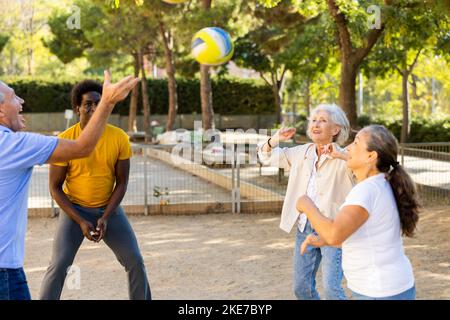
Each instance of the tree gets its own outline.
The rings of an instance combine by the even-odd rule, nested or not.
[[[75,3],[81,10],[83,25],[81,29],[67,30],[66,22],[68,15],[55,12],[50,19],[50,26],[53,34],[53,38],[44,42],[62,62],[67,63],[78,57],[84,56],[88,58],[92,66],[104,68],[112,65],[114,61],[122,60],[126,57],[131,57],[135,75],[141,74],[142,80],[141,85],[144,120],[144,129],[147,138],[151,136],[150,125],[150,108],[146,82],[146,74],[144,66],[144,58],[153,51],[152,45],[157,33],[154,22],[141,14],[140,9],[123,3],[120,7],[105,5],[104,1],[98,0],[91,2],[80,0]],[[134,131],[136,127],[136,118],[138,94],[138,89],[134,88],[131,96],[129,122],[129,131]],[[91,19],[94,15],[95,19]]]
[[[335,43],[338,48],[341,67],[339,91],[339,103],[348,116],[351,126],[356,126],[357,113],[356,110],[356,78],[360,67],[364,60],[368,55],[384,31],[386,21],[390,18],[390,15],[382,16],[381,13],[389,13],[389,11],[402,10],[406,10],[416,5],[418,1],[395,0],[375,1],[355,1],[333,0],[321,1],[292,1],[297,4],[298,9],[306,15],[316,14],[319,12],[327,12],[334,25],[334,29]],[[282,0],[261,0],[259,1],[267,6],[272,7],[279,3]]]
[[[204,65],[200,65],[200,71],[201,75],[200,79],[201,93],[201,101],[202,115],[203,129],[206,130],[214,128],[214,114],[212,94],[212,90],[210,70],[209,66]],[[212,0],[202,0],[202,6],[205,11],[210,11],[212,4]]]
[[[412,81],[413,89],[416,87],[417,76],[413,76],[413,71],[421,55],[428,52],[432,54],[438,53],[440,35],[446,35],[450,30],[448,27],[448,17],[426,5],[418,5],[407,10],[392,12],[396,19],[390,19],[390,23],[386,24],[386,32],[383,36],[382,40],[375,48],[371,56],[366,62],[363,67],[367,75],[373,74],[385,76],[393,71],[398,72],[402,80],[402,110],[403,116],[402,121],[401,142],[406,143],[410,132],[410,120],[411,116],[410,99],[410,77]],[[416,97],[416,91],[413,91]]]
[[[24,0],[16,1],[0,0],[0,6],[2,9],[0,12],[0,33],[8,35],[9,39],[5,46],[0,58],[2,61],[2,68],[7,75],[32,76],[39,75],[51,65],[51,68],[55,69],[54,61],[50,52],[45,48],[41,42],[41,37],[48,33],[46,26],[48,10],[52,10],[53,7],[66,5],[67,0],[63,0],[49,3],[42,0]]]
[[[174,61],[175,47],[175,33],[180,19],[185,11],[185,7],[167,5],[159,0],[152,0],[143,2],[143,14],[155,21],[158,27],[160,41],[164,54],[164,58],[165,68],[168,80],[168,89],[169,101],[168,116],[166,124],[166,130],[168,131],[173,130],[178,108],[178,99],[176,77],[176,70]]]
[[[152,134],[150,124],[151,111],[150,100],[148,90],[146,69],[145,68],[147,58],[155,56],[155,40],[157,36],[157,29],[155,20],[150,19],[143,14],[142,4],[137,1],[111,1],[109,6],[105,5],[103,0],[94,0],[94,4],[103,11],[103,19],[98,19],[94,26],[90,27],[86,34],[88,39],[94,43],[93,54],[89,55],[91,58],[105,53],[106,59],[113,57],[117,54],[121,54],[133,58],[133,66],[135,75],[141,75],[141,83],[143,123],[143,130],[145,133],[145,142],[152,138]],[[134,88],[131,96],[128,129],[133,132],[137,128],[136,123],[137,102],[139,97],[138,88]]]
[[[309,28],[319,22],[319,16],[309,19],[301,15],[292,4],[289,0],[280,2],[277,6],[270,10],[257,5],[253,8],[252,13],[256,18],[254,26],[248,33],[236,40],[235,62],[239,65],[243,67],[252,69],[258,72],[267,85],[271,88],[275,99],[276,106],[277,122],[281,122],[282,103],[281,93],[286,77],[287,71],[297,72],[301,72],[300,67],[304,67],[303,71],[314,69],[315,63],[312,61],[321,62],[318,64],[325,65],[320,54],[316,57],[310,56],[307,48],[309,44],[304,48],[305,32],[310,32],[309,36],[313,37]],[[305,67],[304,62],[311,66]]]
[[[87,40],[83,29],[75,29],[68,31],[66,23],[70,16],[70,13],[55,13],[49,17],[48,24],[53,35],[52,39],[42,39],[44,46],[48,48],[50,52],[57,56],[60,61],[66,64],[77,58],[82,57],[87,49],[92,48],[93,44]]]
[[[177,37],[182,44],[178,52],[180,56],[176,62],[184,73],[192,74],[192,60],[187,58],[191,50],[190,46],[193,35],[202,28],[214,26],[222,28],[229,32],[232,36],[240,34],[242,29],[247,26],[247,17],[241,14],[242,8],[246,7],[249,1],[241,0],[233,0],[212,2],[212,0],[197,0],[188,2],[188,9],[184,14],[180,21],[180,26],[177,30]],[[202,120],[203,129],[207,130],[214,127],[214,114],[210,67],[204,65],[200,65],[200,88],[201,98]]]

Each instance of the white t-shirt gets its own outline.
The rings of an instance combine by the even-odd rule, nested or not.
[[[369,214],[368,220],[342,244],[343,271],[347,281],[348,288],[357,293],[372,297],[386,297],[396,295],[410,289],[414,284],[414,277],[412,267],[404,252],[401,234],[400,219],[392,189],[384,174],[382,173],[370,177],[357,184],[350,192],[341,208],[350,205],[357,205],[366,209]]]

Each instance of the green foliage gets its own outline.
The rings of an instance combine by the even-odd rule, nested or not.
[[[250,35],[246,35],[238,40],[235,45],[234,61],[237,65],[253,69],[253,70],[261,72],[266,72],[270,70],[270,59],[265,55],[261,51],[258,47],[258,44],[250,39]]]
[[[56,13],[49,18],[48,24],[53,35],[53,38],[49,40],[43,39],[44,46],[50,50],[50,52],[57,56],[60,61],[66,64],[77,58],[82,57],[86,49],[92,47],[92,43],[87,40],[82,29],[77,29],[69,30],[67,27],[66,22],[70,15],[68,14],[62,14],[58,15]]]
[[[149,48],[146,53],[151,63],[161,68],[166,64],[156,21],[161,20],[173,38],[174,60],[178,77],[194,78],[200,68],[189,54],[192,35],[202,27],[216,25],[227,30],[235,41],[236,53],[233,59],[240,67],[246,64],[238,59],[247,60],[252,70],[263,70],[268,80],[267,70],[275,67],[280,72],[288,63],[283,98],[284,110],[290,110],[295,103],[296,111],[305,110],[305,97],[309,97],[309,103],[313,107],[320,103],[337,102],[339,87],[339,48],[335,40],[336,26],[329,12],[327,0],[213,0],[211,10],[205,13],[199,0],[190,0],[181,5],[170,5],[158,0],[68,0],[54,1],[34,0],[37,12],[33,24],[40,29],[33,37],[27,28],[29,7],[21,2],[3,1],[3,10],[0,14],[0,73],[3,81],[24,88],[28,111],[59,111],[70,107],[68,93],[73,82],[88,77],[101,77],[104,68],[109,67],[116,78],[133,72],[133,52],[140,47]],[[385,25],[384,33],[361,66],[366,76],[364,80],[364,112],[380,118],[401,119],[401,79],[395,69],[405,63],[411,64],[418,49],[424,47],[410,78],[411,113],[415,116],[430,117],[447,116],[450,112],[450,21],[450,2],[438,0],[417,1],[405,0],[386,1],[390,5],[384,5],[382,0],[363,0],[359,1],[335,0],[347,18],[353,47],[361,47],[369,31],[367,7],[374,4],[380,6],[382,21]],[[237,92],[244,84],[224,79],[225,67],[215,69],[219,78],[214,85],[215,113],[229,113],[250,112],[273,113],[273,97],[255,84],[245,84],[244,93]],[[201,113],[198,81],[179,79],[179,113]],[[149,81],[152,113],[166,113],[167,105],[166,81]],[[81,8],[81,30],[69,30],[66,24],[71,3]],[[33,49],[32,73],[27,77],[27,60],[29,49]],[[319,22],[302,27],[301,19],[310,19],[319,16]],[[128,112],[128,100],[117,110],[124,115]],[[257,40],[261,40],[257,51],[253,51],[251,46]],[[269,40],[256,37],[258,29],[262,29],[260,35],[269,36]],[[231,83],[228,88],[223,89],[220,84]],[[61,84],[42,83],[43,79]],[[417,122],[413,119],[412,130]]]
[[[306,71],[301,69],[308,65],[307,72],[311,73],[322,70],[326,67],[326,56],[322,55],[327,50],[320,50],[320,46],[311,46],[311,42],[321,37],[323,45],[324,39],[322,30],[323,26],[315,27],[320,21],[320,16],[309,18],[299,13],[297,9],[290,3],[290,0],[282,0],[274,8],[268,9],[257,5],[252,14],[256,17],[255,26],[246,34],[237,39],[236,44],[234,60],[239,66],[252,69],[262,73],[270,72],[281,68],[285,68],[294,72],[298,69],[301,73]],[[320,63],[320,67],[316,65]]]
[[[23,110],[25,113],[30,112],[62,112],[66,109],[71,109],[70,95],[70,91],[73,85],[69,83],[49,83],[41,81],[24,81],[20,80],[13,83],[8,83],[15,91],[17,95],[25,100]]]
[[[449,116],[437,119],[432,119],[421,117],[413,118],[411,122],[411,131],[407,142],[450,142],[450,116]],[[402,122],[400,118],[395,119],[377,118],[372,119],[366,115],[358,118],[358,127],[362,128],[363,127],[372,124],[380,124],[386,127],[395,135],[398,140],[400,140]]]
[[[422,6],[417,5],[406,10],[389,10],[386,26],[386,31],[383,36],[374,48],[372,52],[364,62],[362,66],[364,73],[368,76],[372,74],[383,77],[387,76],[393,70],[400,72],[408,69],[413,62],[418,52],[423,53],[428,50],[432,53],[437,53],[445,47],[440,43],[450,31],[450,26],[448,17],[440,11],[430,9],[426,5]]]
[[[251,81],[230,80],[225,78],[213,81],[213,97],[215,105],[215,112],[219,114],[273,114],[275,110],[274,105],[274,99],[270,88]],[[70,91],[73,84],[69,83],[53,83],[38,81],[18,81],[8,84],[14,88],[17,94],[25,100],[24,112],[62,112],[66,109],[70,109]],[[199,80],[194,79],[178,79],[177,84],[179,103],[178,114],[184,114],[201,113],[200,90]],[[166,80],[148,80],[151,114],[166,114],[168,109],[168,92]],[[116,107],[114,112],[123,115],[128,115],[129,97]],[[139,102],[138,110],[142,109],[141,102]]]
[[[295,33],[296,35],[292,44],[282,55],[285,56],[285,60],[289,62],[290,68],[295,76],[301,76],[312,80],[317,76],[325,72],[325,70],[330,63],[329,59],[332,54],[330,47],[333,41],[332,38],[327,30],[327,22],[323,16],[314,20],[313,23],[309,23],[304,26],[301,33]]]
[[[413,118],[411,122],[411,132],[407,142],[411,143],[426,142],[450,142],[450,116],[437,119],[432,119],[421,117]],[[402,122],[400,118],[395,119],[383,117],[372,118],[367,115],[358,116],[357,123],[358,130],[359,129],[372,124],[379,124],[384,126],[390,130],[395,135],[398,140],[400,140]],[[298,134],[306,134],[308,123],[306,116],[301,115],[299,121],[295,124]]]
[[[53,12],[49,19],[49,24],[53,37],[49,40],[44,40],[44,44],[64,63],[66,64],[79,57],[86,56],[93,68],[100,67],[105,68],[113,64],[117,65],[126,57],[138,51],[139,48],[148,47],[156,37],[157,25],[155,18],[151,19],[142,13],[143,8],[127,5],[123,3],[118,7],[105,5],[103,0],[88,1],[84,0],[77,0],[76,4],[81,10],[81,29],[69,30],[66,25],[68,15],[57,11]]]

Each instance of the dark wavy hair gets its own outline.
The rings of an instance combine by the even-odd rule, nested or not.
[[[91,80],[85,80],[78,83],[72,88],[71,95],[71,101],[72,107],[76,112],[76,107],[81,105],[82,99],[83,94],[90,92],[97,92],[102,95],[102,85],[99,83],[95,81]]]
[[[364,128],[364,131],[368,132],[369,136],[367,144],[368,150],[377,152],[378,158],[376,166],[380,172],[386,173],[386,176],[392,188],[395,198],[400,218],[402,234],[409,237],[413,237],[419,218],[419,213],[420,205],[415,184],[409,175],[405,170],[402,165],[397,162],[398,148],[398,143],[396,138],[388,129],[381,125],[371,125]]]

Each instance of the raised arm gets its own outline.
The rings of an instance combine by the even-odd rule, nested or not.
[[[297,130],[294,128],[286,128],[282,127],[271,137],[264,143],[258,146],[258,154],[259,158],[263,164],[277,167],[289,170],[294,158],[298,147],[288,148],[279,148],[278,146],[280,142],[290,140]]]
[[[338,147],[336,143],[332,143],[325,146],[324,145],[325,150],[323,150],[323,154],[328,154],[333,158],[341,159],[342,160],[347,161],[348,159],[348,154],[345,148],[342,149]]]
[[[109,116],[114,108],[115,104],[126,98],[126,97],[132,89],[139,81],[139,79],[132,76],[127,77],[114,84],[110,83],[110,74],[106,70],[104,80],[102,96],[101,100],[93,116],[78,138],[79,139],[73,140],[59,139],[56,147],[52,154],[47,161],[47,163],[51,163],[64,162],[73,159],[87,157],[94,149],[103,132],[108,120]]]

